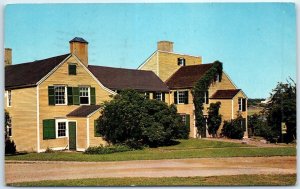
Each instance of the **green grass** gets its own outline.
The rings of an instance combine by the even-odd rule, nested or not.
[[[295,185],[296,181],[296,174],[290,174],[288,175],[246,175],[224,176],[198,177],[175,177],[153,178],[144,178],[140,177],[134,178],[102,178],[80,179],[49,181],[28,182],[8,184],[10,186],[229,186],[233,185],[238,186],[253,186],[258,185],[262,186],[271,185],[275,185],[286,186]]]
[[[14,160],[37,161],[106,161],[115,161],[138,160],[174,159],[195,158],[206,158],[229,157],[252,157],[275,156],[296,156],[296,148],[294,147],[261,148],[253,147],[249,147],[249,145],[232,143],[216,141],[212,141],[195,139],[188,140],[180,140],[180,144],[173,146],[164,147],[156,148],[147,148],[143,150],[129,151],[125,152],[121,152],[110,154],[101,154],[95,155],[85,154],[78,152],[66,152],[44,153],[31,153],[20,155],[5,156],[5,160]]]

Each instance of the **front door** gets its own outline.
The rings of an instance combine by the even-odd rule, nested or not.
[[[76,150],[76,122],[69,122],[69,150]]]

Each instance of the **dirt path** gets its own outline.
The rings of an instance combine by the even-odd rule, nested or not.
[[[6,183],[33,181],[69,179],[111,177],[169,177],[208,176],[228,175],[249,174],[287,174],[296,173],[296,157],[284,156],[286,157],[245,157],[223,158],[203,158],[185,159],[163,160],[147,160],[131,161],[109,162],[64,162],[48,161],[44,162],[40,161],[35,161],[31,162],[25,161],[6,161],[5,167]]]

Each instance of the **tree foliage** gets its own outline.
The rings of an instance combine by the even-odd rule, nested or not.
[[[205,120],[203,116],[203,104],[205,101],[204,97],[207,90],[214,80],[218,73],[221,80],[222,76],[222,72],[223,68],[222,67],[222,63],[218,61],[215,61],[212,66],[205,74],[200,80],[198,80],[192,91],[193,96],[193,100],[195,107],[195,111],[196,125],[198,132],[198,134],[204,137],[205,137],[206,133],[206,127]]]
[[[264,138],[269,141],[273,141],[276,137],[276,133],[274,133],[273,129],[272,131],[272,127],[268,125],[266,120],[264,119],[264,115],[260,114],[254,114],[250,116],[248,116],[248,127],[251,132],[251,135],[254,136],[260,136]],[[249,134],[250,136],[250,133]]]
[[[208,118],[207,122],[208,128],[208,133],[214,137],[216,137],[217,133],[218,130],[221,124],[222,120],[222,118],[220,114],[219,115],[219,110],[221,103],[219,102],[215,102],[217,103],[211,103],[208,109]]]
[[[144,96],[133,90],[126,90],[117,95],[109,102],[105,102],[103,106],[102,113],[97,122],[97,131],[109,142],[115,144],[125,144],[134,147],[138,147],[142,145],[148,145],[154,147],[164,145],[170,142],[171,140],[179,137],[178,131],[183,125],[180,117],[177,113],[176,106],[173,105],[169,106],[166,103],[155,100],[146,99]]]
[[[244,135],[244,130],[242,125],[243,119],[244,118],[240,115],[237,115],[239,116],[235,119],[228,121],[224,121],[223,127],[221,133],[222,135],[232,139],[242,139]]]
[[[286,136],[283,140],[286,142],[290,142],[296,139],[296,84],[291,78],[285,83],[279,82],[276,87],[272,92],[271,95],[270,102],[266,105],[265,112],[266,112],[267,124],[272,127],[272,130],[275,134],[276,135],[281,137],[281,123],[283,122],[286,124],[287,128],[287,132]]]
[[[10,119],[11,120],[9,113],[5,110],[5,123],[4,127],[5,133],[4,131],[5,135],[5,154],[15,154],[16,152],[16,146],[13,140],[10,139],[8,131],[8,127],[9,127],[11,123]]]

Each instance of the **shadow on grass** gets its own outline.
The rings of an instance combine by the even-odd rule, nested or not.
[[[14,154],[5,154],[5,156],[16,156],[25,155],[29,153],[27,152],[17,152]]]
[[[152,146],[148,146],[151,148],[165,147],[169,146],[173,146],[177,145],[181,143],[180,141],[172,140],[170,140],[170,141],[162,145]]]

